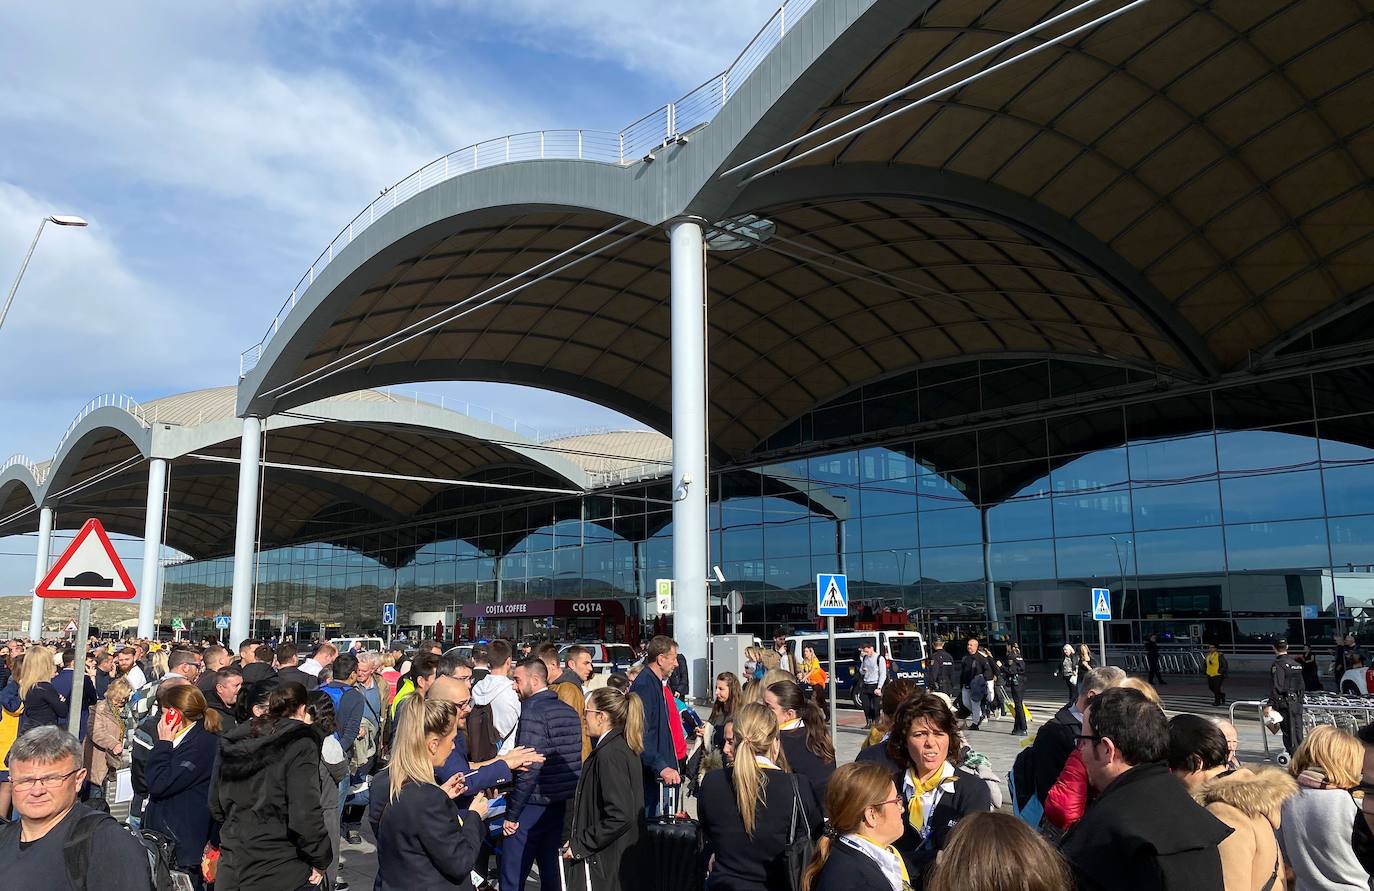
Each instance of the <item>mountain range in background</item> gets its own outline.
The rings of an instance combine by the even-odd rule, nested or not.
[[[92,626],[107,630],[120,622],[137,618],[138,604],[128,601],[94,600],[92,604]],[[0,596],[0,633],[17,634],[24,623],[29,620],[32,600],[29,595]],[[64,629],[67,623],[76,619],[79,602],[75,600],[49,599],[44,607],[44,626],[49,631]]]

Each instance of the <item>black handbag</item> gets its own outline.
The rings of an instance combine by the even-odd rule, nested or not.
[[[802,891],[803,885],[802,879],[804,871],[813,859],[815,844],[804,810],[801,808],[798,782],[796,774],[789,774],[794,792],[794,797],[788,839],[782,855],[784,862],[789,891]],[[798,818],[799,814],[804,831],[798,834]]]

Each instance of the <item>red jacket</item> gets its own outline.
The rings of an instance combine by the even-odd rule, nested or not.
[[[1075,749],[1071,754],[1058,778],[1052,787],[1044,803],[1044,816],[1047,821],[1061,830],[1067,830],[1082,817],[1088,803],[1089,790],[1086,769],[1079,751]]]

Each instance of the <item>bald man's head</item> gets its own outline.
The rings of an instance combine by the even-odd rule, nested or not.
[[[448,703],[459,704],[466,704],[473,695],[473,688],[469,683],[447,675],[438,675],[433,684],[425,695],[426,698],[440,698]],[[459,715],[466,715],[463,709],[459,709]]]

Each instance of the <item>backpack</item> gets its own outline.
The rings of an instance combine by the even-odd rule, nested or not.
[[[499,735],[495,726],[493,709],[489,704],[473,705],[466,722],[466,736],[470,762],[482,762],[491,760],[495,757],[503,740]]]
[[[1026,747],[1018,754],[1014,761],[1012,769],[1007,776],[1012,808],[1015,815],[1036,830],[1040,828],[1044,813],[1043,805],[1036,795],[1035,786],[1032,748]]]
[[[143,829],[135,830],[130,829],[132,833],[144,848],[148,856],[154,891],[179,891],[192,888],[188,877],[177,866],[175,850],[175,840],[167,835],[156,831]],[[73,865],[69,859],[67,868],[71,869]]]
[[[63,846],[63,857],[68,882],[73,889],[87,888],[87,879],[92,876],[90,865],[93,835],[108,821],[115,822],[109,814],[99,811],[87,810],[78,816]],[[150,875],[154,891],[179,891],[172,874],[175,864],[175,845],[171,839],[157,832],[129,830],[148,852]],[[0,848],[18,846],[22,822],[15,820],[0,826]]]
[[[330,684],[319,686],[319,692],[323,692],[331,699],[335,713],[336,729],[332,735],[340,742],[341,747],[345,745],[337,729],[337,723],[342,697],[345,691],[343,688],[337,687]]]

